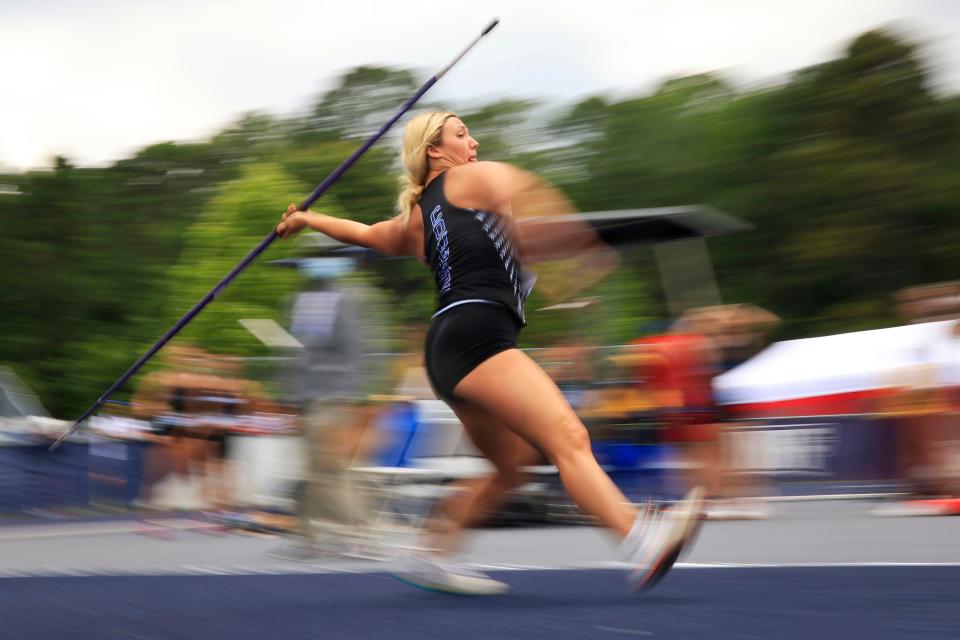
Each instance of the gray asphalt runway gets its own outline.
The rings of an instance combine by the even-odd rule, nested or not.
[[[288,638],[411,638],[545,638],[557,640],[630,637],[805,640],[809,638],[896,640],[904,638],[954,639],[960,619],[955,606],[960,590],[960,518],[879,518],[869,514],[876,502],[847,500],[832,502],[790,502],[778,504],[776,517],[766,521],[707,523],[691,555],[650,594],[630,593],[608,534],[592,527],[505,528],[481,530],[471,538],[468,559],[511,585],[511,594],[498,598],[458,598],[421,592],[388,577],[383,563],[340,559],[323,562],[285,562],[267,554],[285,542],[281,538],[244,535],[211,536],[186,527],[169,542],[136,535],[131,521],[43,524],[0,527],[0,635],[1,639],[113,640],[226,640]]]
[[[765,521],[707,522],[691,554],[683,561],[688,564],[960,563],[960,517],[881,518],[869,515],[875,501],[843,501],[778,503],[776,517]],[[266,553],[282,544],[282,538],[239,535],[213,536],[190,530],[179,531],[176,540],[166,541],[134,535],[131,521],[0,527],[0,575],[152,574],[173,573],[276,573],[379,569],[377,563],[349,561],[299,563],[272,558]],[[478,531],[469,540],[467,560],[487,567],[540,568],[603,567],[617,561],[614,544],[604,530],[591,527],[492,528]]]

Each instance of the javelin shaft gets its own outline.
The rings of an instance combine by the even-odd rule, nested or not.
[[[119,378],[75,421],[71,427],[52,444],[50,451],[54,450],[65,440],[113,394],[168,342],[175,336],[216,297],[279,236],[274,229],[265,237],[225,276],[208,292]],[[498,24],[499,20],[495,19],[444,68],[425,82],[376,133],[371,136],[322,181],[300,205],[299,209],[306,210],[326,191],[416,103],[434,84],[456,64],[486,35]]]

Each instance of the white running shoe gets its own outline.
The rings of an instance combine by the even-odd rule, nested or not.
[[[455,563],[434,553],[419,552],[412,553],[401,561],[397,567],[392,571],[393,575],[402,581],[425,590],[460,595],[482,596],[506,594],[510,589],[506,583],[495,580],[480,572]]]
[[[649,503],[641,510],[633,527],[621,544],[621,552],[627,561],[636,566],[630,573],[629,580],[635,590],[649,589],[662,579],[670,570],[686,544],[697,530],[700,521],[704,492],[701,486],[690,491],[685,498],[669,509],[661,509]]]

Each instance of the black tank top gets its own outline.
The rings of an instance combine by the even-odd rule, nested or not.
[[[449,204],[444,195],[445,174],[441,174],[425,188],[419,203],[422,211],[424,231],[424,251],[429,266],[434,274],[438,292],[437,314],[458,303],[469,301],[483,301],[503,304],[513,311],[522,324],[526,325],[523,306],[530,289],[525,285],[520,256],[513,241],[515,226],[511,218],[481,210],[459,208]]]

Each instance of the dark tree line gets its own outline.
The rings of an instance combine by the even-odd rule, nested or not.
[[[667,80],[651,95],[614,99],[597,95],[573,105],[552,105],[534,100],[504,100],[461,110],[486,158],[510,161],[547,175],[585,211],[705,203],[752,223],[754,230],[709,242],[726,302],[753,302],[784,317],[783,338],[894,324],[891,294],[905,286],[956,278],[960,270],[960,100],[936,92],[915,44],[879,30],[858,36],[839,59],[797,71],[786,85],[740,92],[719,77],[704,75]],[[300,200],[420,84],[410,70],[362,67],[349,71],[302,116],[247,115],[204,144],[160,143],[104,169],[79,168],[58,157],[51,170],[0,176],[0,292],[0,363],[11,364],[38,392],[57,417],[76,415],[265,234],[288,202]],[[281,299],[299,286],[294,271],[254,265],[188,329],[186,337],[215,351],[255,355],[265,351],[236,321],[248,317],[279,317]],[[396,187],[396,137],[367,154],[318,205],[326,211],[373,223],[391,214]],[[657,278],[647,257],[630,256],[618,274],[598,287],[617,314],[604,338],[625,339],[665,313]],[[414,261],[388,261],[373,265],[367,276],[392,291],[397,322],[424,320],[431,305],[430,280]],[[531,345],[557,334],[558,323],[580,328],[584,319],[567,319],[532,324],[526,336]],[[275,259],[296,250],[278,242],[264,259]]]

